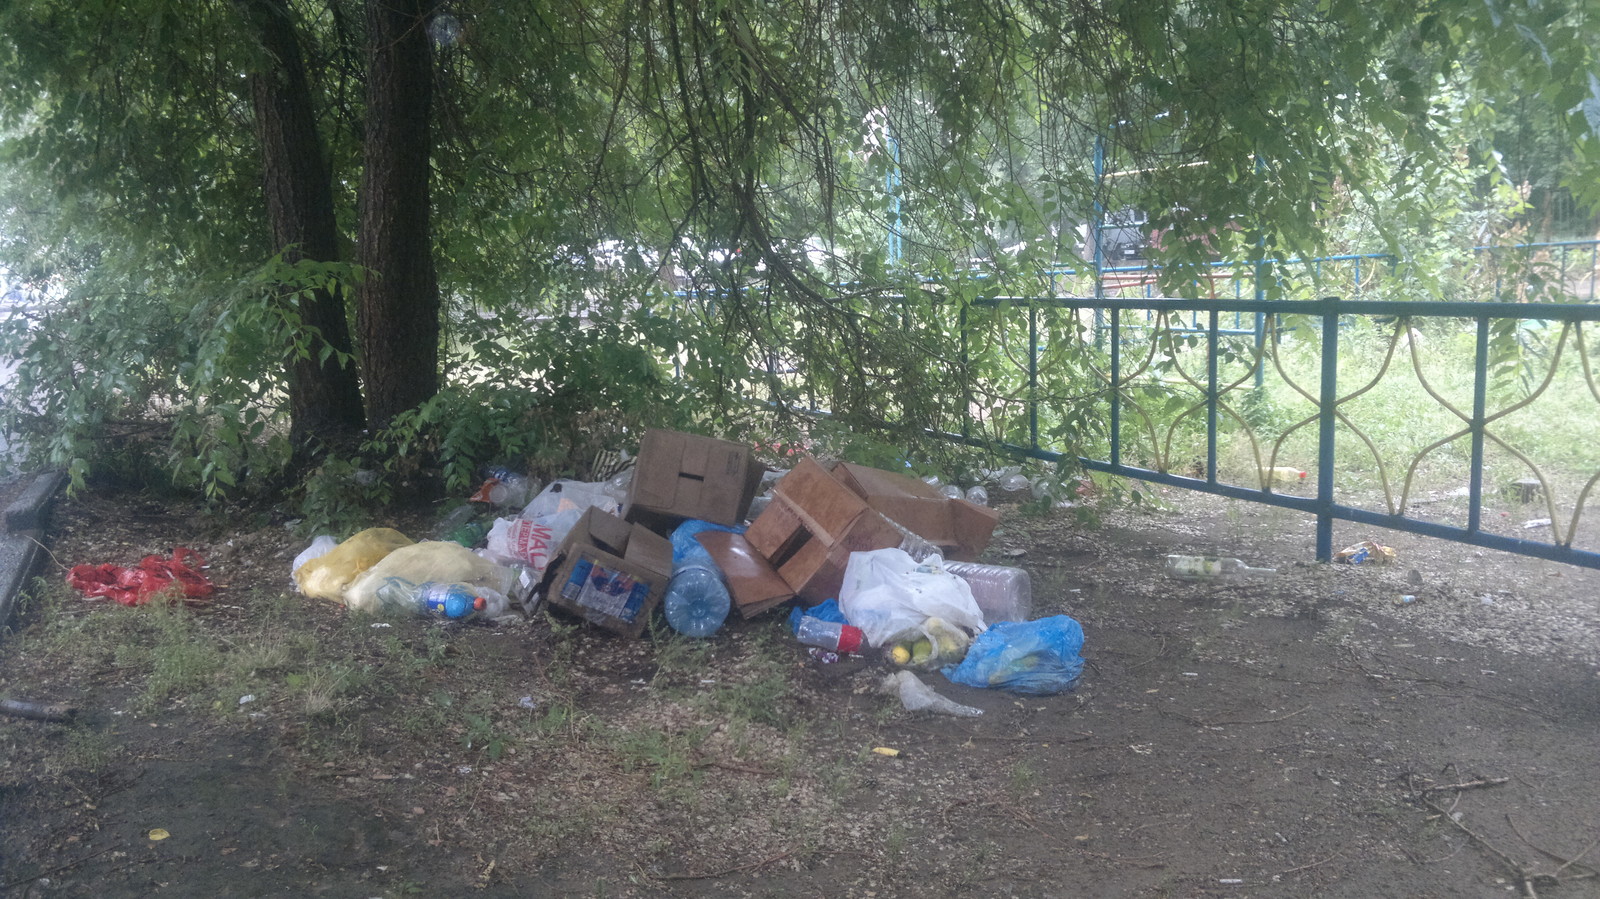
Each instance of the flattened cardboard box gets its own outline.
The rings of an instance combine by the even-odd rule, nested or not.
[[[795,593],[765,558],[755,550],[744,535],[720,531],[703,531],[694,538],[706,549],[722,573],[730,591],[735,607],[744,618],[748,619],[794,598]]]
[[[546,601],[601,627],[629,637],[639,637],[663,595],[672,569],[671,542],[639,524],[632,524],[616,516],[591,507],[574,526],[548,570],[543,585]]]
[[[744,534],[750,545],[762,555],[797,594],[813,604],[837,596],[850,553],[899,546],[903,538],[893,525],[812,459],[807,456],[776,484],[772,501]]]
[[[999,519],[998,511],[963,500],[946,497],[922,480],[893,472],[842,462],[833,467],[831,474],[878,512],[940,548],[947,559],[974,562],[988,545]]]
[[[684,433],[657,429],[648,431],[643,438],[624,515],[627,519],[664,530],[684,519],[697,519],[730,526],[741,524],[760,481],[763,469],[755,460],[749,448],[731,442]]]

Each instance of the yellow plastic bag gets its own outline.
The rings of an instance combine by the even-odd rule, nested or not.
[[[392,528],[372,528],[357,533],[327,553],[304,563],[292,574],[300,590],[308,596],[335,601],[343,601],[346,589],[359,576],[398,548],[413,545],[414,541]]]
[[[456,543],[445,541],[425,541],[397,549],[362,574],[345,590],[344,601],[351,610],[380,613],[383,604],[377,597],[378,589],[390,578],[398,578],[418,585],[428,582],[465,585],[483,590],[492,597],[499,597],[497,604],[504,607],[504,597],[512,593],[517,577],[515,570],[489,561]]]

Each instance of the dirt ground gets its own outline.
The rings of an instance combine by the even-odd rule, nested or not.
[[[1009,509],[986,559],[1031,570],[1037,615],[1069,613],[1085,626],[1087,666],[1075,693],[1031,698],[926,680],[943,695],[985,710],[972,720],[907,713],[875,689],[888,667],[873,657],[821,665],[790,640],[778,614],[738,623],[704,645],[663,634],[631,642],[545,615],[499,626],[370,621],[283,591],[298,541],[268,512],[216,517],[151,497],[113,494],[63,503],[52,549],[59,564],[133,560],[183,543],[208,556],[219,593],[183,625],[227,659],[264,645],[284,648],[253,670],[248,703],[234,683],[207,683],[141,702],[163,666],[105,644],[118,619],[151,612],[40,599],[0,648],[0,694],[77,705],[72,724],[0,718],[0,893],[10,896],[998,896],[1325,897],[1600,896],[1600,573],[1394,533],[1340,527],[1340,545],[1372,536],[1398,549],[1393,567],[1313,565],[1311,521],[1293,512],[1172,494],[1166,511],[1113,514],[1092,530],[1064,512],[1034,517]],[[1163,553],[1218,551],[1282,569],[1278,578],[1238,584],[1180,583],[1160,573]]]

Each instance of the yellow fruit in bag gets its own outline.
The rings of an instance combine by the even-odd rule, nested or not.
[[[292,573],[299,590],[309,596],[343,603],[345,590],[355,579],[396,549],[414,544],[412,540],[393,528],[370,528],[356,534],[325,554],[306,562]]]

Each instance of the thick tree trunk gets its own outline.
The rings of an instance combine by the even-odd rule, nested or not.
[[[248,76],[263,164],[264,191],[275,247],[289,263],[303,260],[338,261],[338,242],[331,176],[315,118],[312,97],[296,32],[286,0],[235,0],[237,8],[268,57],[266,67]],[[333,355],[321,361],[321,345],[313,342],[306,358],[294,353],[287,360],[292,439],[298,459],[305,460],[317,444],[357,433],[365,422],[356,366]],[[287,291],[278,300],[296,311],[306,329],[319,333],[323,341],[348,359],[352,347],[343,294],[321,289],[304,298]]]
[[[375,428],[387,425],[397,415],[432,397],[438,390],[439,293],[431,244],[429,177],[430,151],[431,58],[426,26],[433,0],[366,0],[369,52],[364,168],[360,204],[360,261],[369,275],[359,288],[358,326],[369,423]]]

